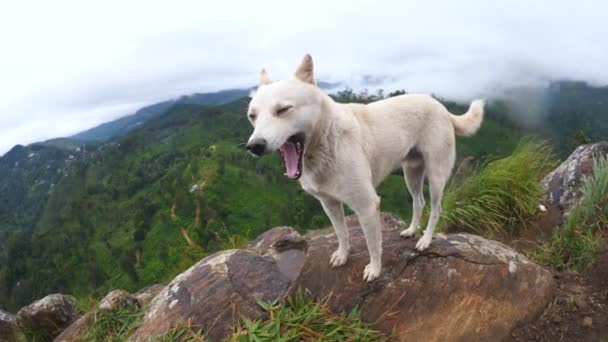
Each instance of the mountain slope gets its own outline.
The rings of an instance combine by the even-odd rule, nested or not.
[[[110,139],[114,137],[123,135],[132,130],[140,126],[149,120],[159,116],[166,112],[172,107],[179,104],[214,105],[218,105],[230,102],[248,95],[251,89],[231,89],[210,93],[197,93],[189,95],[185,95],[175,100],[168,100],[144,107],[132,114],[98,126],[72,136],[71,138],[76,140],[85,141],[97,140],[102,141]]]

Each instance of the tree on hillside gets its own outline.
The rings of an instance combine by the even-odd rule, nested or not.
[[[585,133],[582,129],[578,129],[575,133],[572,139],[574,147],[591,143],[592,141]]]

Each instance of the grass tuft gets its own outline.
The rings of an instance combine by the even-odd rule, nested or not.
[[[545,191],[539,181],[556,165],[552,150],[548,144],[540,141],[528,139],[519,144],[513,153],[509,157],[487,161],[475,171],[473,175],[460,182],[451,183],[444,196],[442,204],[443,212],[440,229],[447,230],[469,231],[483,236],[490,237],[500,234],[516,234],[528,224],[537,213]]]
[[[271,317],[265,321],[254,321],[243,319],[242,324],[238,326],[235,333],[228,341],[233,342],[269,341],[387,341],[386,336],[372,329],[372,324],[361,322],[360,311],[355,308],[349,314],[343,313],[334,314],[330,311],[326,302],[316,302],[306,296],[303,292],[299,291],[295,296],[291,298],[284,304],[257,302]]]
[[[16,338],[16,342],[45,342],[52,341],[53,337],[49,335],[36,331],[24,330],[22,327],[21,330],[17,331]]]
[[[578,271],[582,271],[592,264],[596,253],[605,230],[608,226],[608,159],[603,159],[594,160],[594,172],[592,176],[584,180],[582,187],[582,197],[580,201],[571,211],[560,231],[548,242],[541,246],[538,250],[531,253],[532,258],[543,264],[552,266],[558,269],[572,269]]]
[[[164,335],[153,338],[150,342],[171,342],[175,341],[184,342],[204,342],[208,341],[202,330],[193,328],[193,327],[190,321],[186,321],[184,322],[178,322],[177,325]]]
[[[84,340],[93,342],[113,342],[126,341],[130,334],[134,329],[138,327],[144,314],[144,310],[141,308],[136,309],[118,309],[109,311],[103,310],[98,310],[95,314],[91,325]]]

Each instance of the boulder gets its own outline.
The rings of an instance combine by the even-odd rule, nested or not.
[[[127,292],[123,290],[114,290],[107,294],[100,302],[98,308],[99,310],[103,310],[110,311],[120,309],[138,309],[140,306],[139,300]]]
[[[165,285],[160,284],[156,284],[144,288],[139,291],[133,295],[139,302],[140,306],[145,306],[149,304],[153,298],[157,296],[165,287]]]
[[[608,142],[597,143],[578,146],[572,154],[560,165],[543,179],[542,183],[547,190],[547,200],[550,205],[558,206],[566,215],[581,196],[581,188],[584,178],[593,174],[593,158],[604,158],[608,157]]]
[[[256,300],[270,301],[292,295],[300,288],[318,299],[327,299],[332,311],[348,311],[356,307],[361,310],[363,320],[377,323],[378,329],[403,341],[419,341],[500,340],[506,337],[514,326],[535,316],[551,301],[555,285],[551,273],[503,244],[468,234],[437,235],[428,250],[422,253],[415,251],[415,239],[404,239],[398,235],[404,224],[389,214],[383,214],[383,271],[381,277],[372,283],[363,282],[362,275],[369,258],[364,237],[355,217],[348,220],[352,244],[351,256],[347,264],[339,268],[332,268],[329,264],[330,255],[338,247],[334,233],[306,239],[289,227],[281,227],[270,230],[252,242],[247,250],[233,250],[217,253],[204,259],[176,278],[150,303],[141,326],[136,330],[131,339],[137,341],[144,341],[167,332],[178,323],[188,321],[195,330],[202,329],[211,340],[220,340],[234,332],[234,322],[242,316],[252,319],[264,319],[267,315],[256,305]]]
[[[0,341],[12,342],[16,340],[16,335],[17,327],[16,320],[15,316],[9,313],[0,310]]]
[[[93,310],[88,312],[82,316],[59,334],[53,341],[56,342],[79,342],[83,341],[87,333],[88,329],[92,323],[94,318],[97,311]]]
[[[134,310],[140,308],[142,305],[137,297],[123,290],[115,290],[110,292],[92,309],[73,323],[54,339],[55,342],[74,342],[84,340],[88,329],[93,321],[93,319],[100,309],[108,311],[120,309],[130,309]],[[144,289],[146,293],[152,293],[151,288],[158,286],[156,285]]]
[[[51,294],[19,310],[16,319],[18,325],[22,330],[34,332],[36,334],[48,338],[52,338],[58,335],[67,327],[78,318],[77,300],[71,296],[59,294]]]
[[[141,325],[130,338],[134,341],[147,341],[170,330],[178,323],[188,321],[195,330],[202,329],[212,341],[220,340],[234,332],[234,324],[241,316],[257,319],[266,318],[266,313],[256,304],[257,300],[268,301],[276,300],[287,292],[303,263],[305,242],[301,236],[291,228],[280,228],[281,232],[274,230],[267,232],[266,238],[258,239],[260,244],[258,249],[248,250],[230,250],[217,253],[202,260],[177,277],[154,298],[148,307]],[[301,241],[295,244],[294,239]]]
[[[376,328],[388,334],[394,333],[399,341],[498,341],[505,338],[517,323],[533,318],[542,311],[552,298],[555,284],[551,273],[505,245],[470,234],[437,234],[428,249],[421,253],[415,250],[416,238],[404,239],[398,235],[404,224],[389,215],[383,215],[383,270],[380,278],[371,283],[364,282],[361,278],[368,259],[364,236],[356,220],[349,220],[352,250],[347,264],[339,268],[332,268],[328,261],[338,244],[334,234],[317,237],[309,241],[304,265],[290,292],[300,287],[317,298],[328,298],[328,303],[333,311],[350,311],[357,306],[361,311],[363,320],[377,323]]]

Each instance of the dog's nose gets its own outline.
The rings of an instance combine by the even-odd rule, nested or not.
[[[266,149],[266,140],[264,139],[254,139],[248,143],[246,147],[248,151],[254,155],[259,156],[263,155],[265,153]]]

